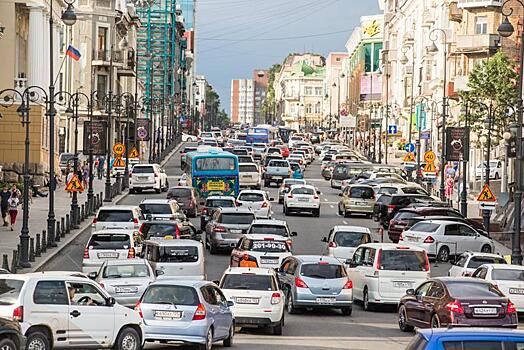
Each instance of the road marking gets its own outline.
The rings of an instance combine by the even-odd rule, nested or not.
[[[347,225],[349,223],[345,220],[343,220],[343,223]]]
[[[334,204],[333,206],[331,203],[330,208],[334,209]]]
[[[326,198],[323,199],[325,200],[323,201],[328,202],[328,199]]]

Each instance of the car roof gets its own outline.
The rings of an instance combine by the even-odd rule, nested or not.
[[[247,267],[249,268],[243,267],[230,267],[224,271],[224,275],[227,274],[244,274],[249,273],[247,274],[264,275],[275,275],[275,270],[271,268]]]
[[[365,233],[371,233],[370,229],[366,227],[359,226],[345,225],[337,225],[333,227],[333,230],[334,232],[343,231],[361,232]]]
[[[221,207],[217,209],[222,213],[253,213],[251,209],[247,208],[237,207]]]
[[[147,265],[147,260],[143,259],[128,259],[124,260],[120,259],[111,259],[105,261],[107,267],[108,266],[112,266],[131,265]]]
[[[172,278],[168,277],[164,277],[149,284],[149,286],[161,285],[184,286],[199,288],[206,285],[213,283],[208,281],[194,280],[185,280],[180,278],[180,276],[173,276]]]
[[[294,255],[295,258],[300,261],[304,263],[313,263],[322,261],[327,263],[341,265],[341,261],[337,258],[329,256],[319,255]]]
[[[451,336],[458,338],[455,340],[460,340],[458,337],[469,336],[489,336],[512,337],[524,337],[524,331],[515,329],[493,328],[436,328],[432,329],[431,328],[427,329],[418,329],[418,333],[423,336],[427,341],[434,337],[437,338],[445,336]]]
[[[441,276],[439,277],[433,277],[429,279],[432,280],[437,280],[446,283],[446,282],[451,283],[460,282],[473,283],[486,284],[490,284],[492,283],[483,279],[467,277],[457,277]]]
[[[68,281],[77,282],[85,282],[86,278],[84,277],[79,277],[71,274],[67,274],[64,270],[64,272],[53,273],[39,272],[26,273],[22,274],[4,274],[0,275],[0,279],[11,279],[27,281],[32,279],[47,280],[56,280],[59,278],[67,279]]]
[[[480,266],[484,266],[491,267],[494,269],[504,269],[508,270],[513,269],[523,270],[524,272],[524,266],[520,265],[508,264],[484,264]]]
[[[104,206],[99,209],[99,211],[108,210],[133,210],[138,208],[139,210],[138,206],[132,205],[113,205],[109,206]]]
[[[284,236],[271,234],[245,234],[244,237],[248,239],[255,240],[264,240],[268,239],[278,241],[286,241],[290,238]]]
[[[285,182],[283,183],[290,182],[299,182],[305,184],[306,184],[306,180],[304,179],[297,179],[291,178],[287,178],[283,180]]]
[[[241,193],[238,194],[249,193],[256,193],[265,195],[267,191],[261,190],[246,189],[239,192]]]
[[[147,166],[158,166],[158,164],[156,163],[141,163],[133,165],[136,167]]]
[[[370,248],[386,250],[407,250],[420,251],[424,251],[424,249],[416,246],[412,246],[407,244],[385,243],[366,243],[368,244],[363,244],[360,246],[370,247]]]
[[[189,239],[162,239],[160,240],[147,240],[146,242],[161,246],[189,246],[198,247],[202,245],[202,243],[198,241],[194,241]]]
[[[365,184],[349,184],[351,185],[346,186],[350,188],[359,187],[364,187],[366,188],[373,189],[373,187],[369,185]]]
[[[467,224],[460,222],[448,220],[425,220],[421,222],[432,223],[441,225],[458,224],[463,224],[467,225]]]
[[[91,235],[92,236],[96,234],[124,234],[133,235],[136,231],[137,230],[125,229],[121,229],[115,228],[113,229],[106,229],[95,231],[92,232]]]
[[[253,219],[252,225],[258,225],[256,224],[265,225],[274,225],[283,226],[287,225],[286,221],[282,220],[270,219],[255,219],[254,221]]]
[[[162,199],[158,198],[160,199],[145,199],[140,202],[140,204],[169,204],[177,201],[170,199]]]
[[[315,186],[308,184],[295,184],[290,187],[291,190],[298,188],[309,188],[315,190]]]
[[[213,199],[230,200],[235,201],[236,199],[235,197],[231,196],[208,196],[206,199],[206,200]]]
[[[246,165],[253,165],[257,166],[257,164],[253,162],[243,162],[239,163],[239,166]],[[245,154],[244,156],[246,156]]]
[[[486,257],[499,258],[503,258],[502,256],[494,253],[475,252],[467,251],[462,254],[466,254],[470,256],[471,257]]]

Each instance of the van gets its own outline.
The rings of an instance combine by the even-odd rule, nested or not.
[[[115,205],[113,206],[105,206],[100,208],[92,223],[92,227],[94,230],[115,229],[119,229],[138,230],[144,220],[143,214],[138,206]]]
[[[353,213],[361,213],[366,215],[366,217],[371,217],[373,213],[375,202],[375,195],[372,187],[368,185],[349,185],[338,195],[342,197],[338,205],[338,211],[339,215],[343,215],[345,217],[349,217]]]
[[[149,240],[144,242],[142,253],[142,257],[148,260],[158,278],[179,277],[185,279],[189,279],[206,280],[205,265],[205,258],[203,246],[201,242],[189,240],[181,240],[165,239],[163,240]]]

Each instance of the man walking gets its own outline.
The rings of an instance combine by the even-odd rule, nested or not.
[[[8,201],[11,196],[11,193],[6,185],[5,185],[0,193],[0,205],[2,218],[3,222],[3,226],[8,226],[8,223],[6,219],[7,218],[8,208]]]

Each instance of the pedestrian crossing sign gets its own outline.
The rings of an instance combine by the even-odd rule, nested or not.
[[[407,163],[410,162],[415,162],[414,154],[412,152],[408,152],[405,156],[403,160],[403,161]]]
[[[113,166],[114,167],[125,167],[125,162],[121,157],[117,157],[114,159]]]
[[[434,164],[435,163],[428,163],[424,166],[423,171],[423,172],[430,173],[434,173],[436,172],[436,168]]]
[[[482,202],[497,202],[496,197],[491,190],[488,184],[484,184],[484,185],[480,193],[477,198],[477,201]]]
[[[69,181],[66,186],[65,190],[68,192],[83,192],[84,190],[84,188],[81,182],[76,174],[74,174]]]
[[[137,149],[135,148],[137,147],[133,147],[130,152],[128,156],[130,157],[128,158],[139,158],[139,153]]]

